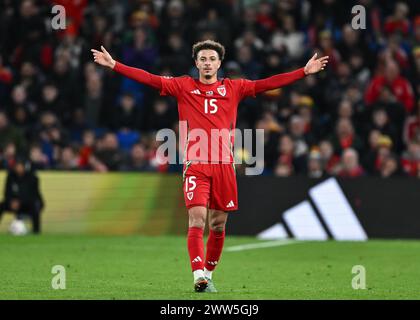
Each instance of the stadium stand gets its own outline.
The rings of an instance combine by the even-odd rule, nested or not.
[[[313,177],[328,175],[355,177],[363,175],[420,177],[420,14],[416,10],[416,1],[339,1],[335,0],[295,1],[235,1],[227,0],[199,1],[95,0],[66,1],[4,0],[0,2],[0,170],[9,168],[18,154],[27,153],[37,170],[132,171],[181,172],[180,165],[159,165],[155,158],[158,144],[154,138],[158,129],[177,128],[177,111],[174,99],[160,97],[159,93],[94,64],[89,50],[103,45],[121,62],[156,74],[176,76],[185,74],[196,75],[191,57],[191,45],[198,40],[213,39],[225,45],[227,52],[219,77],[258,79],[302,67],[315,51],[331,57],[328,68],[319,75],[308,77],[292,85],[243,101],[239,107],[237,128],[265,129],[265,175],[287,176],[302,175]],[[355,31],[351,26],[351,7],[357,4],[365,5],[367,14],[367,29]],[[52,6],[57,4],[66,7],[66,30],[51,29]]]

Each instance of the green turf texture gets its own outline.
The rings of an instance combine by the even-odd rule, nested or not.
[[[224,252],[213,278],[219,293],[193,293],[193,283],[187,253],[185,237],[169,236],[150,237],[134,236],[101,236],[51,235],[16,237],[1,234],[0,239],[0,299],[182,299],[222,299],[406,299],[420,299],[420,241],[395,241],[341,242],[301,242],[288,245],[235,252]],[[54,265],[63,265],[66,269],[66,290],[52,290],[51,282],[54,275],[50,271]],[[352,269],[353,265],[363,265],[366,270],[366,289],[353,290],[352,285]],[[258,242],[255,238],[227,236],[225,247]]]

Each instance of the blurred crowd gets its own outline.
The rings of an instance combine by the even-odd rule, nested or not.
[[[265,162],[264,174],[279,176],[303,175],[316,178],[331,175],[343,177],[374,176],[420,176],[420,17],[418,1],[266,0],[209,0],[205,1],[179,0],[38,0],[0,0],[0,170],[10,167],[18,155],[25,154],[38,170],[140,171],[181,172],[181,165],[160,165],[156,153],[159,144],[154,137],[161,128],[177,128],[178,118],[175,99],[160,96],[156,91],[94,64],[90,51],[103,45],[118,61],[156,74],[176,76],[187,74],[197,76],[191,56],[191,45],[199,40],[212,39],[222,43],[228,50],[219,77],[258,79],[302,67],[315,52],[330,57],[326,70],[314,76],[309,76],[289,86],[267,92],[254,99],[243,100],[238,109],[237,128],[264,129]],[[51,7],[57,4],[66,7],[66,29],[53,30]],[[351,26],[353,5],[362,5],[366,10],[366,29],[355,29]],[[237,159],[244,160],[250,156],[250,150],[235,150]],[[238,166],[238,172],[243,173],[244,166]]]

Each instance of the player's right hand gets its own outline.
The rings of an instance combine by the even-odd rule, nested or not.
[[[101,48],[102,52],[94,49],[90,49],[93,54],[94,58],[94,62],[95,62],[103,66],[109,67],[109,68],[113,69],[115,65],[116,62],[115,61],[108,52],[102,45]]]

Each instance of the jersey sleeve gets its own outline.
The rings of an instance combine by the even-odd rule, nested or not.
[[[237,80],[233,80],[237,88],[239,97],[239,101],[247,97],[254,97],[256,96],[255,87],[255,81],[244,79],[239,79]]]
[[[286,73],[277,74],[267,78],[258,80],[255,81],[255,93],[257,94],[269,90],[275,89],[292,83],[306,76],[305,75],[304,68],[299,68],[299,69]]]
[[[162,86],[161,81],[161,77],[150,73],[144,70],[138,68],[130,67],[121,63],[117,61],[114,67],[114,71],[115,71],[133,80],[144,84],[152,87],[156,89],[161,90]]]
[[[173,78],[175,77],[162,76],[161,78],[162,88],[160,92],[160,95],[165,96],[171,96],[176,97],[180,94],[181,90],[180,78],[178,77]]]

